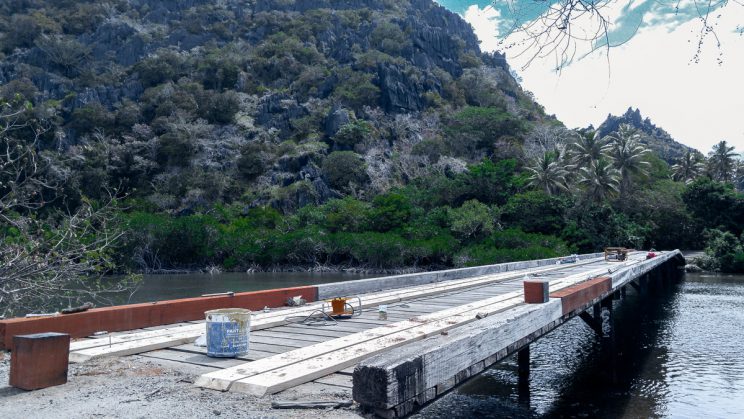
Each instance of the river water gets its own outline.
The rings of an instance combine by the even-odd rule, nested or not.
[[[700,274],[687,274],[681,281],[668,290],[643,299],[630,289],[625,300],[615,302],[615,319],[618,344],[616,348],[616,382],[612,380],[611,352],[577,317],[531,345],[531,374],[528,382],[529,391],[519,390],[515,356],[503,361],[422,410],[416,417],[423,418],[518,417],[531,418],[575,417],[598,418],[643,418],[652,417],[697,418],[708,417],[721,418],[744,417],[744,289],[744,276]]]
[[[258,273],[222,273],[213,275],[202,273],[176,274],[170,275],[144,275],[137,289],[129,296],[120,295],[113,298],[116,304],[149,302],[192,297],[196,297],[205,294],[218,293],[231,291],[238,292],[311,285],[367,278],[376,275],[330,272],[326,273],[300,272],[260,272]]]

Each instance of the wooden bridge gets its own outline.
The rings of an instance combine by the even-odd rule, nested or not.
[[[626,261],[606,261],[602,254],[581,255],[574,260],[549,259],[343,282],[314,286],[122,306],[47,318],[0,320],[0,344],[11,349],[13,335],[37,332],[65,332],[79,338],[70,344],[70,362],[84,362],[93,358],[139,354],[154,360],[168,361],[169,366],[199,367],[202,373],[194,385],[219,391],[231,391],[263,396],[293,389],[293,394],[302,394],[303,386],[325,387],[347,393],[364,409],[385,417],[405,416],[509,355],[519,351],[520,370],[525,373],[529,364],[529,344],[578,314],[597,333],[612,339],[612,300],[622,298],[628,285],[643,293],[651,283],[666,282],[684,260],[679,251],[659,252],[648,260],[646,252],[631,252]],[[266,304],[274,309],[253,313],[248,354],[235,358],[213,358],[206,356],[206,348],[195,345],[195,340],[205,333],[204,310],[236,306],[260,310]],[[360,296],[362,314],[335,323],[314,317],[326,299],[340,296]],[[525,304],[524,278],[538,279],[549,285],[550,297],[545,303]],[[299,295],[310,302],[300,307],[280,307],[287,299]],[[608,324],[602,324],[602,309],[609,310]],[[379,305],[387,306],[386,317],[378,313]],[[109,332],[96,337],[87,337],[99,331]]]

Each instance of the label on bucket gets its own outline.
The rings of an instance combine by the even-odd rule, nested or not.
[[[249,345],[250,317],[245,315],[215,314],[208,312],[206,330],[207,355],[214,357],[233,357],[247,353]]]

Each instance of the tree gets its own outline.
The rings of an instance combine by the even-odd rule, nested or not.
[[[568,151],[573,158],[574,163],[580,167],[588,167],[601,158],[610,150],[610,146],[607,142],[605,138],[601,137],[598,131],[590,131],[578,135],[574,142],[569,144]]]
[[[350,151],[338,151],[332,153],[326,157],[322,164],[322,171],[324,176],[333,189],[346,190],[350,187],[358,186],[367,181],[366,165],[361,156]]]
[[[509,15],[513,20],[511,26],[501,38],[507,48],[519,48],[515,55],[525,55],[527,59],[527,67],[533,60],[554,56],[556,69],[560,69],[570,64],[576,57],[581,43],[588,43],[591,50],[606,49],[608,56],[610,48],[624,44],[628,38],[619,41],[611,39],[611,28],[626,25],[629,13],[613,14],[610,10],[614,7],[622,6],[627,12],[627,4],[613,0],[559,0],[553,1],[534,0],[528,1],[507,2],[509,10],[502,11],[500,21],[508,25]],[[700,28],[697,32],[696,50],[693,60],[698,62],[708,37],[712,37],[715,43],[720,49],[721,41],[716,32],[720,29],[718,20],[723,14],[720,10],[729,4],[729,0],[717,0],[708,2],[694,1],[686,4],[676,3],[668,5],[661,2],[659,7],[646,10],[657,19],[669,19],[679,23],[688,20],[698,20]],[[732,7],[742,6],[742,2],[731,2]],[[725,29],[740,32],[740,27]],[[639,16],[646,21],[642,10]],[[633,15],[638,13],[638,9],[633,11]]]
[[[17,99],[10,102],[0,99],[0,316],[5,316],[59,308],[63,301],[70,305],[78,305],[85,301],[106,302],[113,292],[122,292],[131,289],[127,280],[119,281],[100,281],[101,275],[114,267],[112,250],[123,232],[117,227],[113,214],[117,199],[111,198],[102,205],[84,199],[76,209],[66,212],[56,208],[53,203],[62,192],[62,184],[66,179],[50,170],[51,162],[37,151],[39,139],[45,128],[44,122],[34,120],[32,106]]]
[[[703,156],[698,152],[689,148],[676,164],[672,166],[672,170],[674,179],[682,182],[689,183],[696,179],[704,170]]]
[[[486,205],[476,200],[470,200],[463,203],[461,207],[453,209],[449,212],[450,224],[450,228],[455,235],[466,240],[482,234],[488,234],[492,233],[495,227],[494,216],[490,208]]]
[[[614,168],[611,160],[604,156],[593,162],[587,167],[580,168],[580,176],[579,184],[584,187],[588,198],[596,202],[604,201],[619,192],[620,172]]]
[[[542,156],[536,159],[531,166],[526,168],[530,174],[529,179],[529,185],[544,190],[547,194],[552,195],[567,189],[566,182],[567,172],[562,165],[555,152],[545,152]]]
[[[744,230],[744,199],[734,191],[732,185],[714,181],[706,177],[701,177],[687,185],[682,197],[685,204],[700,225],[700,231],[704,228],[715,228],[739,234]]]
[[[734,152],[735,146],[728,146],[728,142],[724,140],[714,145],[713,149],[709,154],[709,171],[714,179],[724,182],[730,182],[733,178],[734,174],[736,153]]]
[[[648,175],[648,169],[652,165],[644,159],[650,154],[650,151],[640,144],[640,134],[633,128],[626,124],[622,124],[615,135],[609,136],[610,144],[610,155],[613,160],[613,166],[619,171],[621,179],[620,184],[620,195],[624,197],[631,184],[632,176],[639,176],[644,177]]]

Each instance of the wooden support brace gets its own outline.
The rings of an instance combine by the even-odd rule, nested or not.
[[[604,334],[602,326],[602,322],[601,317],[595,318],[585,311],[580,313],[579,312],[579,317],[599,336],[602,337]]]

